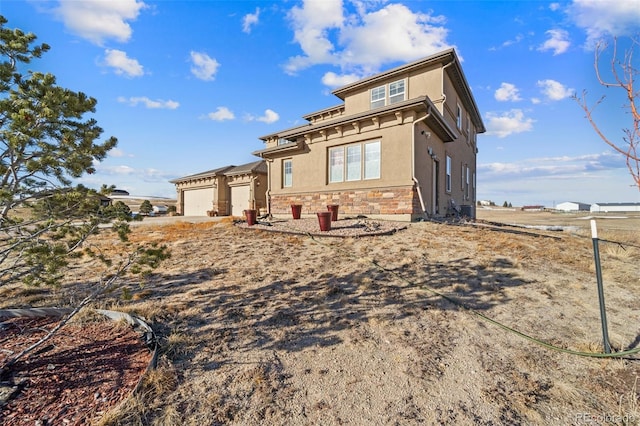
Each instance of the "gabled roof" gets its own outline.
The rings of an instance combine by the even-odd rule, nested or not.
[[[262,174],[267,174],[267,168],[266,164],[262,159],[257,161],[237,166],[231,165],[183,177],[168,181],[174,184],[187,181],[201,179],[210,178],[218,176],[230,176],[255,173]]]
[[[246,174],[256,173],[267,174],[267,167],[265,161],[260,160],[253,162],[238,166],[235,166],[224,172],[224,176],[228,176]]]
[[[182,177],[168,181],[171,183],[176,183],[190,180],[207,178],[209,177],[213,177],[224,174],[224,172],[231,168],[236,167],[231,165],[232,166],[226,166],[219,168],[195,174]]]

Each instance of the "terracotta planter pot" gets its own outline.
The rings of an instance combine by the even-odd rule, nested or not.
[[[331,220],[333,221],[337,221],[338,219],[338,213],[339,205],[337,204],[333,204],[331,205],[327,205],[327,209],[331,212]]]
[[[291,204],[291,210],[293,218],[294,219],[300,219],[301,215],[302,207],[302,205],[296,204]]]
[[[329,211],[325,212],[317,212],[317,215],[320,228],[321,231],[330,231],[331,229],[331,213],[332,212]]]
[[[255,210],[244,210],[245,218],[246,216],[246,221],[248,226],[253,226],[256,222],[256,217],[257,211]]]

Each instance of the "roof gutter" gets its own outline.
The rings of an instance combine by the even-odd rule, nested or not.
[[[426,209],[422,194],[421,187],[420,183],[415,175],[415,137],[418,123],[422,122],[431,116],[431,108],[429,105],[427,112],[425,116],[413,122],[412,142],[411,149],[411,161],[412,179],[416,185],[416,189],[418,194],[423,216],[426,220],[427,216]]]

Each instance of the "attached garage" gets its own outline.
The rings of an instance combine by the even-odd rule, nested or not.
[[[183,212],[183,216],[206,216],[208,211],[212,209],[214,199],[213,198],[214,192],[212,187],[207,188],[186,190],[183,192],[183,201],[184,205]]]
[[[177,213],[186,216],[223,216],[230,215],[242,217],[244,209],[254,209],[258,210],[266,208],[267,168],[266,163],[262,160],[238,166],[228,166],[176,179],[170,182],[176,184],[177,198]]]
[[[234,216],[243,216],[243,210],[251,208],[250,201],[250,185],[243,185],[241,186],[234,186],[230,188],[231,192],[231,214]]]

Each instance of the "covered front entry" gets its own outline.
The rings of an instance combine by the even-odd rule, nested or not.
[[[230,188],[231,192],[231,214],[234,216],[244,216],[243,211],[250,208],[250,185],[242,185],[240,186],[233,186]]]
[[[183,193],[183,216],[207,216],[207,211],[212,210],[213,200],[213,188],[208,188],[185,190]]]

